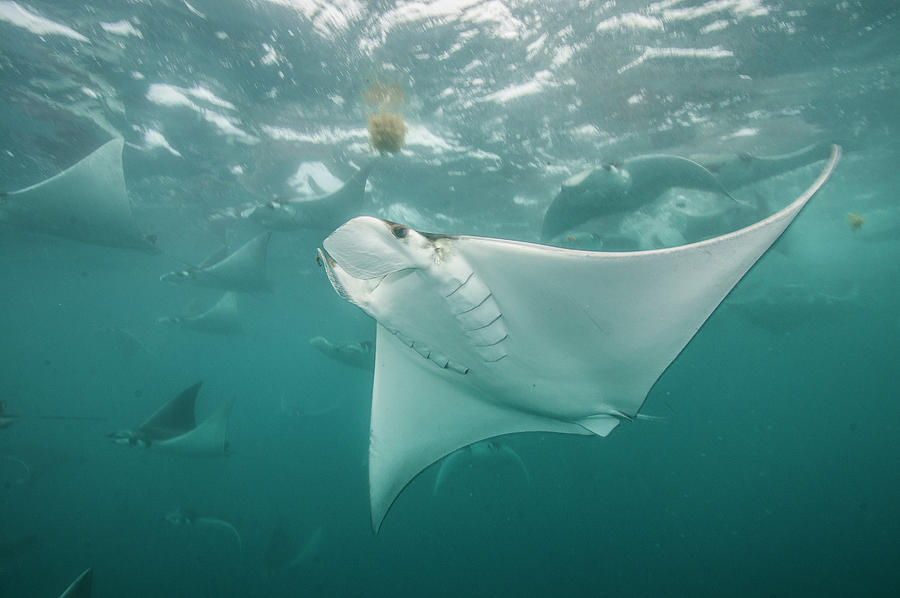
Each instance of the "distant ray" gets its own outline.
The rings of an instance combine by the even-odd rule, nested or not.
[[[198,313],[186,313],[179,315],[161,317],[157,319],[158,323],[209,334],[225,335],[240,333],[242,328],[238,312],[237,297],[234,292],[225,292],[216,303],[207,309]]]
[[[126,329],[119,327],[103,327],[97,331],[102,337],[107,342],[114,353],[129,360],[153,357],[153,355],[144,342],[134,333]]]
[[[304,564],[314,559],[320,549],[324,533],[324,526],[317,526],[309,535],[303,536],[292,526],[283,521],[280,517],[269,538],[263,558],[266,573],[269,578],[278,573]]]
[[[375,360],[375,351],[374,342],[369,340],[355,341],[331,341],[321,336],[309,338],[309,343],[324,355],[332,359],[351,366],[367,370],[373,369]]]
[[[174,525],[179,526],[201,527],[211,529],[218,529],[224,531],[235,539],[239,550],[243,550],[243,539],[235,526],[229,522],[223,519],[199,514],[195,511],[183,509],[179,508],[163,517],[166,521]]]
[[[126,190],[122,164],[123,138],[114,138],[71,167],[44,181],[20,190],[0,194],[0,219],[20,228],[98,245],[134,249],[153,254],[159,252],[149,237],[140,231],[134,219]]]
[[[767,157],[759,157],[746,154],[727,154],[699,157],[695,159],[672,155],[652,155],[631,157],[616,165],[608,164],[585,171],[568,179],[546,211],[542,224],[541,239],[549,242],[591,220],[634,211],[654,201],[669,189],[680,188],[719,193],[731,197],[730,192],[741,187],[829,158],[830,145],[819,144],[810,146],[794,153]],[[739,201],[744,208],[749,205]]]
[[[204,421],[197,426],[194,413],[196,398],[202,383],[197,382],[166,403],[136,429],[121,430],[107,435],[117,443],[146,447],[156,450],[176,453],[188,456],[226,456],[228,451],[228,444],[226,438],[227,427],[232,405],[230,401],[225,403]]]
[[[715,155],[694,156],[692,157],[716,175],[721,184],[730,191],[803,167],[828,158],[831,150],[831,145],[827,143],[816,143],[793,152],[779,155],[761,156],[745,153],[726,153]]]
[[[545,213],[541,234],[542,240],[549,240],[588,220],[611,214],[633,211],[655,200],[667,189],[677,187],[720,193],[731,197],[713,173],[697,162],[684,157],[669,155],[646,155],[627,159],[620,165],[609,164],[577,174],[564,182],[562,188]]]
[[[367,178],[375,163],[370,163],[365,166],[344,183],[342,187],[333,192],[317,198],[294,199],[285,201],[271,201],[257,205],[242,211],[241,216],[255,221],[272,230],[288,230],[307,229],[330,230],[349,218],[360,214],[363,204],[364,194]]]
[[[270,290],[271,286],[266,275],[266,264],[268,245],[272,233],[266,232],[252,239],[231,253],[216,252],[197,267],[174,271],[161,276],[160,280],[165,282],[184,283],[225,290],[250,292],[264,290]]]
[[[465,465],[470,464],[474,461],[483,462],[493,461],[499,463],[504,462],[509,464],[518,472],[525,483],[531,485],[531,475],[518,453],[506,444],[492,440],[485,440],[462,448],[452,453],[441,460],[432,490],[433,495],[437,495],[460,471]]]

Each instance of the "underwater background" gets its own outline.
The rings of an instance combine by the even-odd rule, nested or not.
[[[124,178],[140,229],[154,236],[160,255],[81,243],[0,223],[0,397],[8,413],[24,415],[0,430],[0,596],[56,596],[86,567],[94,568],[94,596],[466,595],[896,596],[900,591],[900,394],[897,389],[900,348],[900,170],[900,5],[892,1],[662,0],[658,2],[488,1],[151,0],[70,2],[0,2],[0,191],[20,190],[68,168],[113,137],[124,137]],[[248,240],[263,229],[239,213],[249,203],[327,193],[373,159],[363,212],[431,231],[537,241],[543,213],[567,178],[588,168],[646,153],[772,155],[832,141],[845,149],[837,171],[780,240],[721,305],[651,391],[643,410],[666,421],[623,424],[607,438],[532,433],[501,438],[527,465],[527,477],[507,460],[470,458],[435,491],[436,466],[425,471],[401,494],[376,537],[369,522],[367,462],[371,372],[328,359],[308,343],[311,337],[371,341],[375,322],[335,294],[314,257],[329,229],[274,233],[266,266],[274,291],[239,295],[242,334],[212,335],[158,325],[157,318],[214,302],[220,292],[159,282],[161,275]],[[113,444],[106,434],[138,423],[189,385],[201,380],[198,420],[232,399],[228,458],[195,459]],[[783,207],[818,176],[821,162],[748,187],[735,195]],[[407,126],[404,151],[380,157],[370,146],[366,117],[383,109],[399,116]],[[182,508],[232,525],[242,542],[224,525],[175,525],[165,517]],[[664,224],[641,248],[685,241]],[[35,419],[46,415],[90,417],[98,420]]]

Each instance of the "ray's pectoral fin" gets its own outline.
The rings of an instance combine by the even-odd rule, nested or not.
[[[158,449],[187,456],[219,456],[228,454],[227,431],[228,423],[233,403],[229,400],[199,425],[187,433],[164,440],[155,442],[153,446]]]
[[[540,431],[582,434],[590,433],[585,427],[503,407],[486,401],[465,384],[464,375],[452,370],[435,368],[383,326],[377,325],[376,360],[371,421],[369,468],[371,514],[373,529],[377,532],[388,510],[401,491],[420,472],[443,457],[465,446],[484,439],[511,433]]]
[[[92,591],[92,569],[88,568],[77,577],[58,598],[90,598]]]
[[[159,253],[154,236],[143,235],[135,221],[125,184],[122,159],[124,140],[116,136],[74,165],[46,180],[17,191],[0,193],[0,218],[26,229],[96,245],[134,249],[151,254]]]

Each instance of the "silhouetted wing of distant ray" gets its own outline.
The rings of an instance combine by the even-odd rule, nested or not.
[[[196,428],[195,413],[195,405],[196,399],[203,382],[198,382],[180,393],[164,405],[139,426],[139,430],[155,441],[169,439],[191,431]]]
[[[270,286],[266,276],[266,261],[268,244],[271,237],[271,232],[266,232],[252,239],[238,249],[219,260],[202,267],[171,272],[163,275],[160,280],[167,282],[186,282],[200,286],[236,291],[246,291],[269,290]]]
[[[0,218],[24,229],[76,240],[90,244],[134,249],[153,254],[160,252],[139,229],[135,221],[127,194],[122,166],[123,138],[114,138],[71,167],[44,181],[21,190],[5,193],[0,198]]]
[[[465,445],[499,435],[532,430],[606,436],[622,419],[633,420],[654,383],[742,276],[773,243],[832,173],[841,150],[835,146],[827,167],[811,187],[787,207],[750,227],[691,245],[634,253],[592,253],[489,238],[425,235],[398,224],[363,216],[345,223],[326,239],[319,256],[336,291],[378,320],[371,420],[369,477],[372,523],[376,532],[396,496],[425,467]]]
[[[283,202],[270,202],[256,206],[244,212],[245,216],[257,221],[266,227],[275,230],[315,229],[330,230],[349,218],[358,215],[362,209],[367,178],[374,165],[374,161],[363,167],[339,189],[327,195],[312,199],[296,199]]]
[[[60,596],[60,598],[89,598],[92,594],[92,569],[88,567]]]
[[[730,191],[757,182],[806,166],[818,161],[829,159],[831,144],[823,143],[808,146],[800,150],[791,153],[771,156],[756,156],[748,154],[731,154],[720,156],[711,156],[697,157],[697,161],[713,172],[724,187]]]
[[[206,310],[199,313],[186,313],[180,316],[162,317],[157,320],[158,323],[172,324],[183,328],[211,334],[235,334],[242,330],[238,312],[236,292],[226,292],[215,304]]]
[[[153,447],[158,450],[162,450],[186,456],[206,457],[211,456],[227,456],[227,427],[233,403],[228,401],[194,429],[186,433],[165,440],[154,442]]]

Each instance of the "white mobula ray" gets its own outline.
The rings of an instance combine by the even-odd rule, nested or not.
[[[71,167],[46,180],[21,190],[0,194],[0,219],[25,229],[80,241],[91,244],[135,249],[148,253],[159,253],[151,238],[141,233],[134,219],[126,190],[122,162],[123,138],[114,138]]]
[[[784,209],[744,229],[694,244],[645,252],[605,253],[570,250],[527,243],[475,237],[422,234],[403,225],[369,217],[351,219],[327,238],[319,257],[337,293],[378,320],[371,423],[369,475],[372,523],[376,532],[395,497],[425,467],[463,446],[502,434],[531,431],[607,435],[622,420],[635,418],[653,384],[743,275],[773,243],[832,173],[841,152],[835,145],[825,170],[810,188]]]

